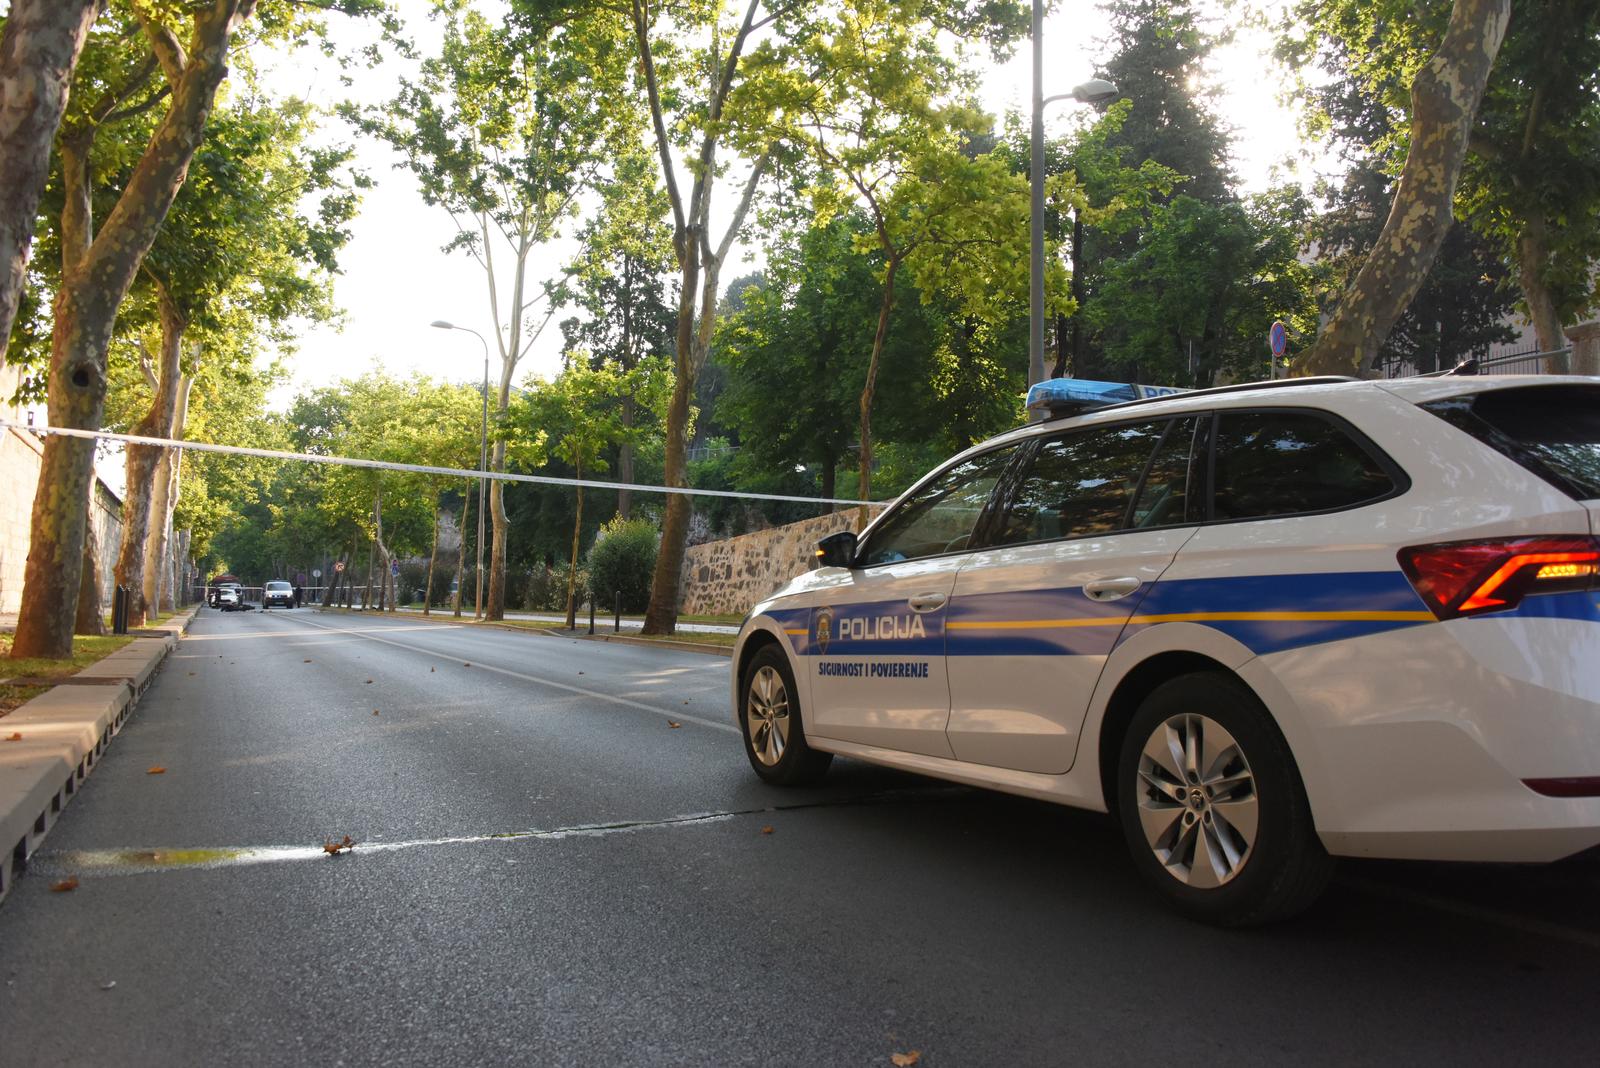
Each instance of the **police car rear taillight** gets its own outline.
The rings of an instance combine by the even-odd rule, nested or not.
[[[1411,547],[1399,551],[1399,562],[1419,595],[1439,620],[1512,609],[1526,596],[1593,589],[1600,570],[1600,542],[1588,535],[1573,535],[1479,540]]]

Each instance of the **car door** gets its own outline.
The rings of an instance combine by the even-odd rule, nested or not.
[[[806,727],[814,736],[933,756],[951,757],[945,731],[951,705],[945,670],[945,614],[951,590],[979,522],[989,506],[993,489],[1018,449],[1014,444],[968,457],[924,480],[867,533],[846,576],[822,590],[810,622],[807,663],[812,677]]]
[[[991,545],[971,553],[956,577],[947,624],[947,666],[952,705],[946,736],[959,760],[1029,772],[1060,774],[1070,771],[1087,706],[1106,659],[1131,615],[1195,530],[1202,467],[1194,462],[1199,417],[1180,417],[1092,427],[1045,438],[1008,483]]]

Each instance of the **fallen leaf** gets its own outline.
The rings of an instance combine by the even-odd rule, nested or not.
[[[766,835],[770,835],[774,833],[774,828],[771,826],[764,826],[761,830],[760,834]]]
[[[6,737],[6,741],[18,741],[22,740],[23,736],[20,732],[14,732]]]
[[[374,680],[369,678],[369,679],[365,680],[366,685],[367,684],[373,684]]]
[[[582,671],[580,671],[576,674],[581,675],[579,676],[586,674]]]
[[[688,700],[684,700],[682,703],[686,705],[690,704]]]
[[[80,882],[74,874],[52,884],[50,888],[52,892],[71,892],[78,888]]]
[[[464,662],[463,666],[469,668],[472,666],[470,662]]]
[[[430,673],[432,673],[436,672],[436,668],[431,666],[430,667]]]
[[[312,660],[308,658],[303,660],[303,663],[310,663],[313,661]]]
[[[669,720],[667,721],[669,728],[676,729],[681,727],[681,723],[676,721]]]
[[[157,775],[164,774],[167,769],[163,766],[152,766],[147,771],[147,775]]]
[[[100,985],[100,989],[103,991],[108,991],[114,989],[117,985],[115,980],[110,980]]]
[[[380,714],[378,709],[374,709],[372,712],[372,715],[376,716]]]
[[[920,1058],[920,1051],[914,1050],[907,1053],[893,1053],[891,1056],[891,1062],[898,1068],[909,1068],[919,1062]]]
[[[337,855],[343,851],[352,850],[357,843],[348,835],[345,835],[340,842],[325,841],[323,848],[328,855]]]

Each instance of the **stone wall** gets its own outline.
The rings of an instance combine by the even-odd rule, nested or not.
[[[831,533],[854,528],[857,510],[852,509],[719,541],[689,547],[685,555],[680,611],[685,614],[741,614],[795,576],[811,569],[817,542]]]
[[[43,450],[39,439],[27,432],[0,427],[0,615],[13,615],[19,612],[31,531],[32,504],[38,482]],[[103,602],[109,611],[114,580],[113,571],[122,535],[121,502],[104,483],[97,479],[92,520],[98,535]],[[0,418],[26,423],[26,412],[7,403],[16,388],[16,369],[0,365]]]

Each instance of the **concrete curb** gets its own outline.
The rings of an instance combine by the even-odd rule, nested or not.
[[[731,658],[733,647],[704,643],[669,641],[625,635],[575,633],[543,627],[494,622],[469,622],[465,624],[452,618],[428,617],[417,614],[407,617],[395,613],[388,618],[407,618],[429,623],[467,625],[480,628],[490,628],[513,632],[579,640],[611,642],[700,653]],[[362,614],[342,609],[320,608],[317,611],[331,611],[341,614],[357,615]]]
[[[19,741],[0,741],[0,880],[0,903],[8,896],[19,873],[120,730],[168,654],[175,647],[197,611],[194,607],[164,624],[133,632],[141,636],[0,719],[0,738],[20,734]]]
[[[706,643],[671,641],[625,635],[609,634],[573,634],[557,631],[547,631],[554,636],[574,638],[587,641],[614,642],[618,643],[693,652],[730,658],[733,653],[733,647]]]

